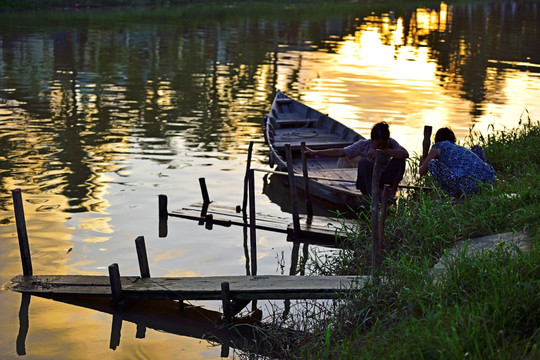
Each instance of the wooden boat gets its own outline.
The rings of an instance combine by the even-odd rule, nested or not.
[[[363,138],[360,134],[328,116],[300,102],[290,98],[278,90],[269,113],[265,118],[265,138],[270,149],[269,162],[271,167],[277,166],[278,171],[287,172],[286,144],[290,144],[292,156],[292,168],[296,174],[303,174],[301,154],[301,143],[312,149],[321,149],[347,146]],[[356,187],[357,167],[341,167],[338,163],[339,158],[323,157],[308,157],[306,162],[309,179],[309,188],[311,196],[327,202],[354,207],[365,205],[367,201]],[[295,182],[298,189],[303,192],[304,186],[304,177],[295,176]]]

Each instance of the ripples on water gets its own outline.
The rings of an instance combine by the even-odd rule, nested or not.
[[[170,210],[201,201],[197,178],[206,177],[212,199],[231,206],[240,205],[248,141],[255,141],[254,166],[266,166],[267,154],[262,137],[262,120],[278,88],[367,135],[374,121],[388,120],[394,137],[413,152],[420,148],[423,125],[452,126],[461,140],[473,125],[482,131],[490,125],[514,127],[525,109],[538,120],[540,91],[539,8],[533,1],[463,6],[448,6],[443,3],[432,9],[366,9],[351,5],[284,12],[269,8],[210,13],[191,7],[192,15],[182,11],[152,12],[93,11],[2,16],[0,28],[0,234],[0,278],[3,282],[20,272],[10,190],[22,188],[35,272],[40,273],[106,274],[107,265],[118,261],[123,274],[138,274],[133,242],[138,235],[146,236],[152,276],[245,274],[243,235],[240,229],[216,229],[209,233],[193,222],[170,220],[168,237],[157,237],[157,194],[169,194]],[[64,337],[65,359],[83,347],[93,348],[91,357],[111,354],[107,348],[110,318],[101,314],[39,299],[32,300],[28,353],[44,359],[59,349],[48,349],[41,341]],[[287,270],[291,248],[280,235],[258,232],[259,273],[272,274]],[[123,344],[116,350],[128,355],[159,352],[162,347],[177,349],[179,336],[148,331],[144,342],[134,342],[135,328],[126,324]],[[286,188],[259,178],[257,182],[257,210],[279,216],[287,207]],[[6,312],[0,326],[3,347],[14,357],[19,296],[1,293],[0,300]],[[192,357],[218,357],[219,351],[183,337],[182,346],[193,350]]]

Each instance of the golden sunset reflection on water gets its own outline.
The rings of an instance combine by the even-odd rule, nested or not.
[[[28,22],[4,27],[0,24],[0,184],[4,191],[0,196],[0,277],[4,282],[22,273],[10,189],[22,188],[34,274],[107,275],[109,264],[118,263],[122,275],[139,275],[134,239],[144,235],[152,277],[245,275],[249,269],[244,227],[215,227],[210,231],[196,221],[169,217],[167,235],[159,234],[157,195],[169,195],[169,211],[202,202],[198,179],[205,178],[212,202],[232,208],[242,203],[248,144],[254,140],[252,166],[268,169],[268,147],[263,140],[263,122],[277,89],[353,128],[367,138],[374,122],[388,121],[392,135],[412,153],[420,150],[424,125],[452,127],[461,141],[473,126],[484,133],[488,126],[515,128],[526,108],[533,120],[540,117],[540,82],[537,43],[538,17],[527,4],[515,2],[504,8],[491,4],[451,6],[444,3],[433,7],[376,11],[360,8],[336,14],[258,15],[251,18],[219,19],[189,19],[166,22],[140,14],[141,22],[126,19],[110,24],[115,15],[112,8],[102,20],[98,12],[76,13],[95,16],[96,21],[55,25]],[[218,359],[220,354],[203,335],[147,329],[145,339],[137,338],[137,324],[124,320],[120,347],[108,349],[113,317],[100,311],[32,297],[26,346],[28,356],[36,359],[153,358]],[[258,274],[287,274],[292,263],[291,245],[281,233],[257,231]],[[290,219],[288,189],[275,177],[256,176],[257,213]],[[0,331],[7,358],[15,358],[21,295],[7,291],[0,293]],[[516,37],[526,45],[505,56]],[[209,301],[201,306],[220,312],[220,301]],[[176,327],[186,329],[180,319]]]
[[[422,45],[421,37],[433,31],[445,32],[447,25],[447,6],[443,3],[440,11],[417,9],[410,26],[415,30],[406,32],[402,18],[390,19],[388,14],[364,22],[353,35],[346,37],[337,43],[335,54],[324,51],[312,52],[287,52],[281,55],[280,63],[287,65],[280,76],[285,84],[290,68],[297,68],[299,93],[301,100],[353,128],[367,137],[372,124],[383,120],[391,124],[391,134],[410,151],[419,151],[421,146],[423,125],[431,125],[435,132],[439,127],[452,127],[460,142],[468,135],[471,126],[484,134],[492,125],[497,129],[517,127],[522,114],[528,112],[539,117],[540,108],[536,99],[540,98],[540,89],[537,82],[531,82],[530,74],[509,71],[503,84],[498,80],[487,78],[486,86],[493,92],[481,115],[471,115],[472,103],[459,97],[459,90],[454,88],[462,81],[458,77],[446,82],[448,76],[440,73],[436,62],[432,57],[431,48]],[[488,68],[488,72],[501,73],[495,68]],[[505,104],[500,108],[497,103]]]

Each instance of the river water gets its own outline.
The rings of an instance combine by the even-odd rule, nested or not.
[[[430,7],[340,5],[294,8],[280,3],[279,8],[246,6],[240,8],[203,6],[140,11],[130,10],[68,9],[54,13],[0,14],[0,280],[3,284],[22,272],[10,190],[22,189],[34,274],[108,274],[108,265],[118,262],[122,276],[139,274],[134,238],[145,236],[152,276],[245,275],[247,265],[242,227],[214,228],[211,232],[191,220],[169,219],[167,236],[159,236],[158,194],[168,195],[170,211],[202,201],[198,178],[205,178],[211,200],[231,208],[242,203],[244,174],[249,141],[254,141],[252,166],[267,167],[267,150],[262,135],[263,119],[277,88],[368,136],[373,122],[388,121],[393,137],[412,152],[420,151],[423,125],[452,127],[461,141],[473,126],[484,134],[488,128],[516,127],[521,118],[539,120],[540,106],[540,4],[531,0],[450,6],[443,3]],[[0,290],[0,349],[2,358],[61,359],[119,358],[216,359],[226,355],[218,344],[205,340],[204,331],[179,320],[179,328],[142,326],[143,321],[123,321],[120,339],[112,340],[112,316],[108,313],[36,297],[25,299],[18,293]],[[288,274],[292,246],[281,234],[257,231],[258,274]],[[258,173],[255,183],[257,212],[286,217],[287,191],[280,182]],[[220,302],[200,303],[204,310],[220,311]],[[232,349],[228,356],[235,357],[239,351]]]

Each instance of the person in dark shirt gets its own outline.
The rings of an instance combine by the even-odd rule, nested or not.
[[[409,156],[407,150],[400,145],[397,141],[390,137],[389,127],[386,122],[379,122],[372,127],[370,139],[363,139],[345,147],[318,150],[306,149],[306,154],[313,156],[342,157],[346,157],[350,159],[361,156],[358,165],[358,174],[356,183],[356,187],[365,195],[371,195],[371,186],[375,155],[378,149],[382,152],[380,159],[381,163],[380,170],[380,190],[386,184],[391,185],[391,198],[395,195],[399,183],[403,178],[405,170],[406,160]]]

